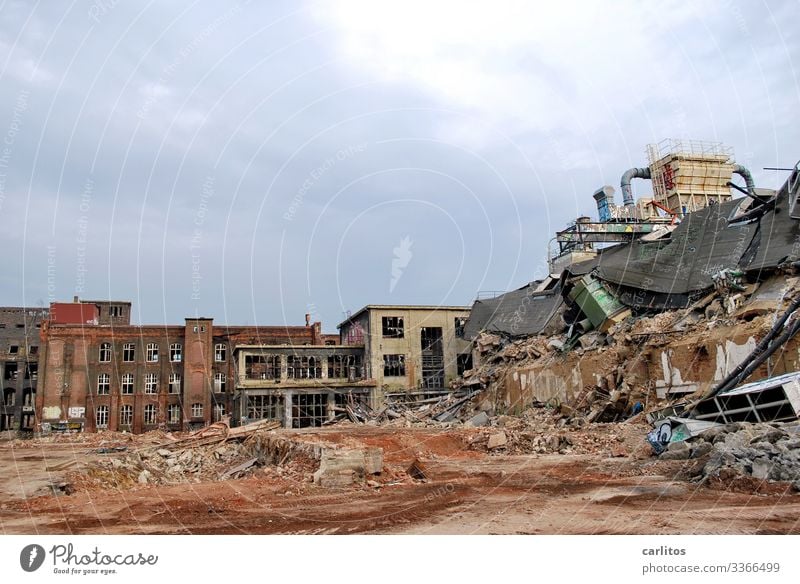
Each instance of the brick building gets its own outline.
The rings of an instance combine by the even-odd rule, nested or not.
[[[35,422],[34,413],[35,397],[37,392],[40,345],[40,327],[49,314],[46,308],[4,307],[0,309],[0,380],[2,391],[2,409],[0,409],[0,431],[13,430],[33,430]]]
[[[215,326],[212,318],[187,318],[183,325],[130,325],[131,304],[127,302],[81,301],[76,298],[72,303],[55,303],[51,305],[50,318],[41,324],[41,338],[39,391],[35,394],[36,417],[45,429],[95,431],[103,429],[142,432],[161,427],[172,430],[194,429],[215,421],[232,411],[236,372],[233,356],[239,346],[267,345],[276,346],[323,346],[332,340],[329,335],[322,335],[320,323],[311,323],[307,317],[305,326]]]

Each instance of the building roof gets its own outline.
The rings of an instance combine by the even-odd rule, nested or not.
[[[465,338],[473,339],[482,331],[504,334],[513,337],[529,336],[541,333],[551,320],[563,303],[560,286],[544,291],[536,292],[540,282],[533,282],[518,289],[493,298],[475,301],[464,331]]]
[[[373,304],[365,306],[337,325],[337,329],[348,323],[363,313],[370,310],[414,310],[437,311],[469,311],[471,307],[467,306],[426,305],[390,305]]]

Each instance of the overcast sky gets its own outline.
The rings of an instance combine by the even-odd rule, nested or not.
[[[547,246],[555,231],[579,214],[595,213],[592,191],[605,184],[617,185],[624,169],[647,165],[645,145],[668,138],[720,141],[734,148],[737,161],[751,168],[758,186],[777,187],[786,174],[763,171],[764,166],[792,166],[800,156],[800,2],[627,2],[599,3],[437,0],[325,2],[96,2],[1,2],[0,9],[0,177],[1,304],[35,306],[72,298],[132,300],[135,323],[180,323],[185,316],[208,316],[230,324],[301,324],[307,311],[330,332],[346,313],[369,303],[469,305],[479,291],[512,289],[545,274]],[[639,180],[633,191],[647,195],[648,184]]]

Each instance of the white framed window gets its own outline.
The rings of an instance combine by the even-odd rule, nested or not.
[[[215,404],[213,408],[213,418],[214,416],[213,422],[218,422],[225,416],[226,412],[225,404]]]
[[[102,373],[98,375],[97,386],[97,395],[108,395],[110,392],[110,375],[107,373]]]
[[[135,343],[125,343],[123,346],[123,362],[135,362]]]
[[[122,405],[120,409],[120,426],[132,426],[133,418],[133,405]]]
[[[216,343],[214,351],[214,358],[216,362],[224,362],[226,359],[226,345],[223,343]]]
[[[182,345],[179,343],[174,343],[170,345],[170,362],[180,362],[182,359]]]
[[[154,394],[158,393],[158,377],[156,373],[147,373],[145,376],[145,394]]]
[[[99,429],[108,427],[109,417],[109,407],[105,405],[101,405],[96,408],[96,427]]]
[[[111,362],[112,347],[110,342],[104,342],[100,344],[99,351],[99,356],[98,358],[99,362]]]
[[[215,373],[214,382],[214,390],[218,393],[227,391],[226,390],[227,374],[219,372]]]
[[[179,394],[181,391],[181,374],[177,373],[171,373],[169,377],[169,393],[174,394]]]
[[[203,418],[203,403],[193,403],[191,406],[191,414],[193,418]]]
[[[181,423],[181,409],[179,404],[170,404],[167,409],[168,419],[168,423],[172,424],[176,424]]]
[[[109,316],[112,317],[116,318],[124,316],[123,315],[123,307],[120,305],[110,305],[109,308]]]
[[[147,404],[144,408],[144,425],[152,425],[156,424],[157,418],[157,409],[155,404]]]
[[[130,373],[126,373],[122,375],[121,382],[121,394],[134,394],[134,374]]]
[[[159,346],[155,343],[148,343],[146,350],[146,360],[149,362],[158,362],[159,358]]]

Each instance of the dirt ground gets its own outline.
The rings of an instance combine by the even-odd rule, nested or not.
[[[619,431],[618,445],[610,449],[603,443],[592,449],[578,445],[563,454],[497,454],[470,448],[478,429],[388,428],[363,426],[314,430],[304,434],[327,441],[383,447],[385,471],[370,483],[343,489],[322,488],[311,483],[309,475],[290,475],[278,466],[259,468],[243,479],[103,489],[75,480],[87,464],[115,454],[98,454],[96,441],[0,441],[0,527],[5,534],[347,534],[351,533],[468,534],[800,534],[800,495],[784,484],[760,484],[734,492],[719,485],[702,486],[683,479],[683,472],[697,461],[661,461],[646,457],[641,426]],[[415,459],[420,461],[428,478],[416,481],[403,472]],[[592,442],[587,431],[581,437]]]

